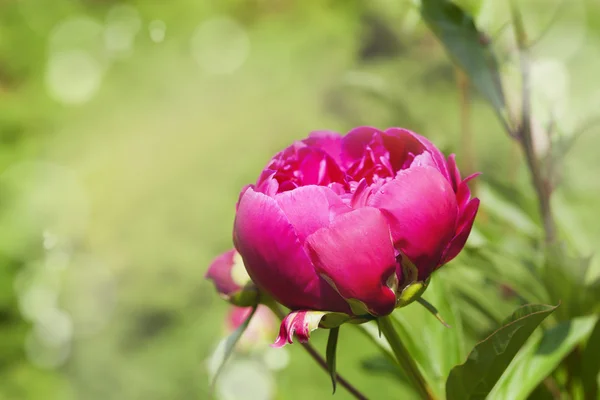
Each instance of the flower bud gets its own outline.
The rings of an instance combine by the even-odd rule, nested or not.
[[[256,305],[259,301],[259,291],[250,278],[247,273],[242,259],[239,253],[233,249],[218,256],[212,261],[206,274],[205,278],[213,282],[217,291],[223,299],[239,307],[248,307]]]

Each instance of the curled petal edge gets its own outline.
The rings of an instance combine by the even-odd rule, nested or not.
[[[271,346],[275,348],[279,348],[293,343],[294,334],[300,343],[308,343],[311,332],[320,327],[328,329],[337,327],[350,320],[350,316],[344,313],[316,311],[294,311],[287,315],[282,321],[279,334],[275,342]]]

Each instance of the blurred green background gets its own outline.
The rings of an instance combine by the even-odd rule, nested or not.
[[[208,399],[208,375],[205,362],[224,333],[224,317],[228,307],[202,278],[212,257],[231,247],[231,227],[239,188],[255,179],[271,155],[312,130],[327,129],[345,132],[357,125],[403,126],[428,136],[447,153],[455,152],[464,172],[483,171],[480,182],[498,182],[526,199],[533,199],[524,162],[488,107],[473,90],[467,90],[470,106],[463,106],[455,70],[409,0],[173,0],[166,2],[95,0],[0,0],[0,399]],[[592,119],[600,106],[600,3],[593,1],[528,0],[521,2],[530,35],[544,35],[534,47],[534,108],[539,126],[546,126],[552,114],[561,134],[568,136]],[[600,179],[600,130],[593,128],[580,137],[566,160],[554,207],[562,227],[577,250],[589,255],[600,240]],[[370,374],[361,368],[361,360],[376,351],[354,329],[342,329],[337,368],[373,399],[397,398],[408,392],[385,376]],[[316,368],[299,346],[288,346],[292,361],[286,369],[275,373],[276,399],[329,398],[331,390],[328,375]],[[489,33],[504,64],[502,72],[509,82],[515,74],[514,51],[504,1],[460,1],[475,14],[480,27]],[[525,215],[480,183],[483,208],[476,224],[479,230],[494,222],[497,236],[509,243],[515,229],[537,230],[538,217]],[[314,332],[314,345],[324,351],[326,333]],[[446,267],[448,276],[461,265],[461,258]],[[518,88],[507,87],[508,99],[517,99]],[[486,241],[477,231],[471,241],[476,245]],[[541,152],[548,142],[539,134],[537,145]],[[599,274],[600,266],[596,259],[590,275]],[[336,399],[350,398],[343,390],[337,390]]]

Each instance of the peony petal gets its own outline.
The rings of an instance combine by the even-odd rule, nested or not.
[[[423,136],[408,130],[400,128],[390,128],[385,131],[386,134],[396,136],[402,138],[407,134],[418,140],[426,149],[432,156],[438,169],[449,182],[453,182],[449,172],[445,157],[442,153],[433,143]]]
[[[367,183],[366,179],[362,179],[359,183],[351,197],[350,204],[352,208],[357,208],[366,207],[368,199],[371,193],[371,188]]]
[[[323,227],[329,226],[331,221],[338,215],[352,210],[349,206],[345,204],[340,197],[327,187],[310,185],[301,187],[294,190],[282,193],[276,196],[276,202],[283,211],[290,223],[293,225],[301,244],[305,243],[306,237]]]
[[[377,134],[382,135],[383,132],[373,127],[365,126],[355,128],[348,132],[342,139],[342,164],[347,168],[355,162],[362,159],[364,155],[366,147],[370,144],[373,139],[373,136]]]
[[[460,172],[456,163],[455,154],[451,154],[448,158],[448,163],[447,163],[451,179],[451,181],[454,191],[456,192],[458,191],[458,187],[462,179],[461,176]]]
[[[364,305],[369,313],[376,315],[386,315],[392,312],[396,303],[395,288],[387,285],[395,280],[396,270],[395,250],[394,250],[387,221],[380,211],[371,207],[365,207],[338,216],[329,228],[323,228],[308,237],[306,244],[309,255],[316,269],[352,305],[354,301]]]
[[[458,185],[456,192],[457,202],[459,209],[459,213],[463,213],[465,209],[471,198],[471,194],[470,189],[468,185],[468,182],[473,179],[480,175],[480,173],[474,173],[466,178],[461,182]]]
[[[444,250],[454,235],[456,228],[458,211],[455,195],[449,181],[444,178],[437,169],[430,167],[416,167],[400,171],[395,179],[386,184],[370,197],[368,205],[381,209],[390,223],[392,235],[396,247],[404,253],[419,269],[419,280],[425,280],[440,261]]]
[[[321,185],[325,186],[333,182],[344,183],[345,175],[333,158],[328,155],[325,151],[312,147],[306,147],[298,150],[297,154],[298,160],[294,174],[301,178],[301,185]]]
[[[318,328],[320,321],[327,312],[303,311],[296,311],[287,315],[281,323],[279,335],[272,347],[279,348],[284,346],[287,344],[292,344],[294,335],[295,335],[302,344],[307,342],[312,331]]]
[[[229,297],[240,290],[241,290],[242,285],[235,282],[232,276],[232,271],[234,267],[234,260],[237,253],[234,248],[213,259],[205,276],[206,279],[211,280],[214,284],[218,293],[225,297]]]
[[[452,260],[458,255],[465,245],[472,228],[480,203],[479,199],[475,198],[469,202],[461,216],[456,236],[452,240],[445,251],[440,266]]]
[[[317,274],[302,246],[292,224],[274,199],[248,188],[240,202],[234,225],[234,239],[236,248],[242,256],[248,272],[253,281],[261,288],[273,296],[278,302],[292,309],[324,309],[335,311],[348,312],[348,307],[342,298],[321,278]]]
[[[392,128],[385,131],[383,138],[384,145],[388,150],[390,154],[390,162],[394,171],[398,171],[407,167],[412,158],[426,152],[427,148],[419,141],[415,134],[407,130],[399,128]]]
[[[341,165],[342,141],[342,137],[339,133],[331,131],[314,131],[309,134],[309,137],[303,140],[304,143],[311,147],[315,147],[323,151],[336,161],[337,164]]]

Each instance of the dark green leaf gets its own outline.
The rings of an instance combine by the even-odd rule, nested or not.
[[[450,56],[466,73],[473,84],[492,105],[498,114],[505,121],[504,115],[505,111],[505,101],[498,71],[498,63],[490,48],[484,42],[482,33],[478,31],[471,16],[464,12],[459,6],[448,0],[421,0],[421,15],[429,27],[443,44]]]
[[[326,360],[333,387],[333,393],[335,393],[336,389],[337,380],[336,379],[337,376],[336,371],[336,355],[337,345],[339,333],[339,326],[334,328],[330,329],[326,350]]]
[[[247,328],[250,322],[256,311],[256,305],[252,310],[250,314],[242,324],[233,332],[229,335],[225,341],[225,345],[222,354],[220,354],[220,360],[217,360],[216,364],[219,365],[215,374],[212,379],[211,388],[214,388],[214,386],[227,361],[233,352],[235,346]]]
[[[565,321],[539,335],[535,339],[528,342],[510,365],[497,383],[489,397],[491,398],[521,400],[527,399],[537,386],[560,365],[563,360],[572,352],[574,348],[587,338],[594,327],[597,317],[594,316]],[[593,356],[593,361],[597,363],[598,355],[596,347]],[[591,338],[589,343],[593,343]]]
[[[541,305],[527,305],[518,309],[504,322],[503,326],[487,338],[475,346],[464,364],[456,366],[452,369],[446,383],[446,396],[448,400],[483,399],[488,395],[525,342],[542,321],[557,308],[557,306]]]
[[[599,391],[597,378],[600,371],[600,318],[595,325],[585,348],[582,361],[582,378],[584,390],[586,394],[586,398],[593,399],[597,399]]]

